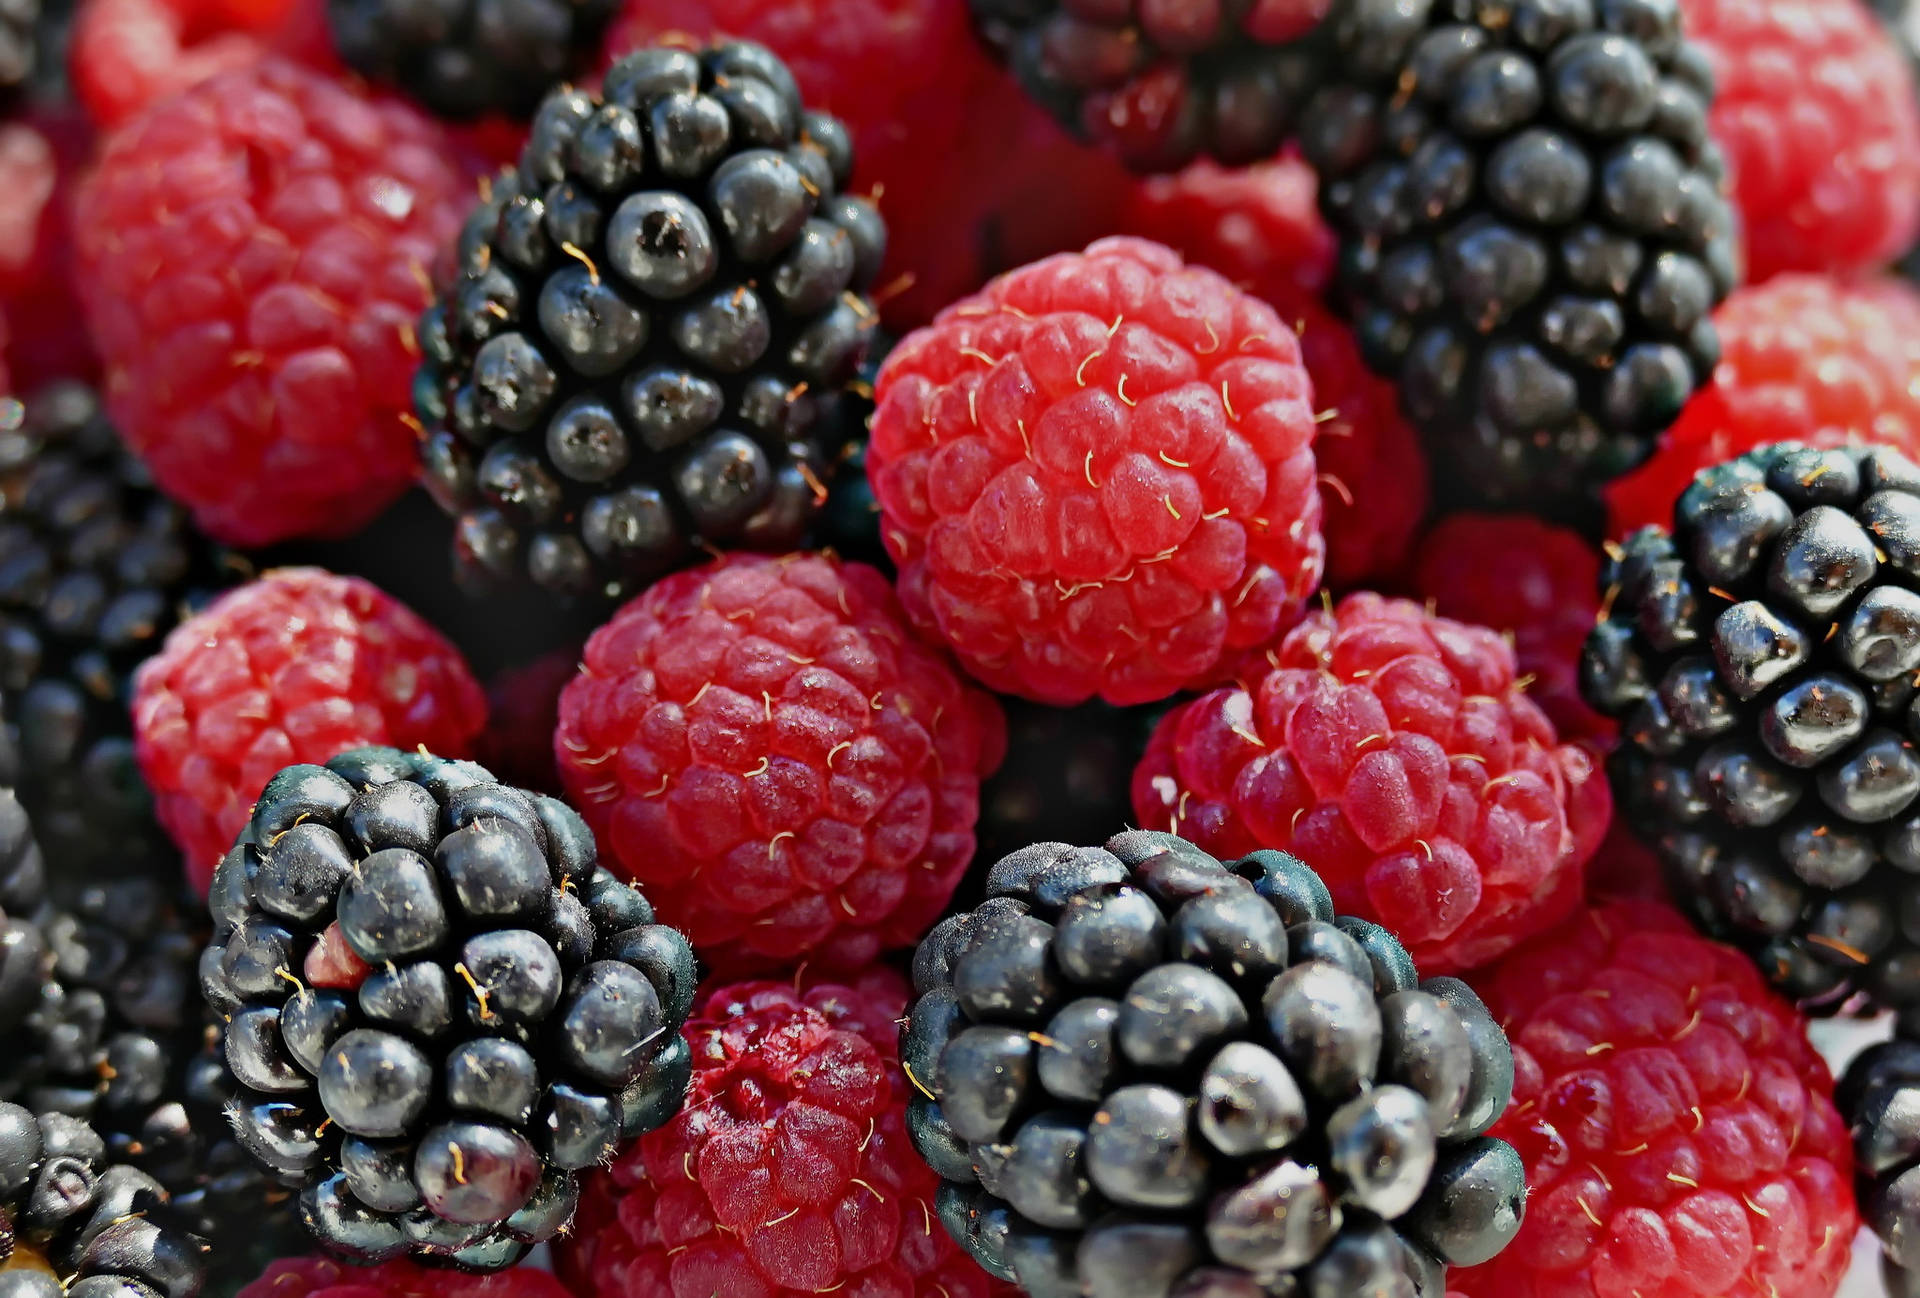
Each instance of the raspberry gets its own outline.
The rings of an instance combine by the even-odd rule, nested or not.
[[[70,109],[38,110],[0,127],[0,315],[4,315],[6,360],[32,389],[57,378],[91,380],[99,370],[76,297],[71,210],[74,186],[93,149],[95,133],[80,114]]]
[[[972,856],[980,780],[1000,762],[1005,727],[997,706],[911,637],[883,577],[870,567],[807,554],[778,559],[736,555],[658,582],[589,639],[580,675],[563,691],[554,743],[563,781],[598,835],[611,867],[644,886],[665,920],[685,930],[709,966],[726,972],[775,968],[805,959],[838,969],[864,966],[886,949],[911,945],[940,913]]]
[[[1120,220],[1126,232],[1167,244],[1184,257],[1215,270],[1245,290],[1272,302],[1283,314],[1302,298],[1320,296],[1331,279],[1336,249],[1334,236],[1319,215],[1315,172],[1292,151],[1242,168],[1227,168],[1209,161],[1198,161],[1175,173],[1144,178],[1135,185]]]
[[[560,694],[577,673],[581,653],[579,645],[549,652],[534,661],[497,672],[487,684],[487,726],[478,739],[475,758],[508,784],[545,793],[559,794],[561,786],[553,751],[553,736],[557,725]]]
[[[1656,903],[1622,902],[1583,912],[1472,980],[1512,1040],[1516,1075],[1513,1103],[1490,1134],[1511,1141],[1528,1165],[1527,1217],[1512,1247],[1488,1265],[1449,1275],[1449,1288],[1468,1298],[1598,1298],[1616,1295],[1786,1295],[1831,1298],[1848,1263],[1857,1220],[1849,1179],[1852,1160],[1845,1128],[1834,1107],[1832,1079],[1790,1006],[1769,992],[1739,952],[1691,934],[1681,916]]]
[[[1324,555],[1312,444],[1315,430],[1311,387],[1294,333],[1272,308],[1155,243],[1111,238],[1004,275],[898,344],[881,370],[867,467],[882,507],[883,538],[901,570],[901,600],[917,625],[945,639],[969,670],[995,690],[1066,705],[1098,695],[1117,704],[1153,701],[1218,671],[1229,654],[1266,641],[1318,585]]]
[[[263,43],[294,6],[294,0],[88,0],[78,6],[72,29],[70,62],[75,96],[101,128],[117,127],[148,105],[220,72],[245,67],[262,56]],[[305,55],[277,45],[295,58]]]
[[[678,32],[708,41],[723,35],[762,43],[788,63],[808,103],[840,118],[852,135],[856,163],[851,192],[870,194],[889,224],[888,254],[879,281],[887,321],[894,329],[915,326],[1001,270],[1085,243],[1110,228],[1111,212],[1131,182],[1124,171],[1103,154],[1077,146],[995,66],[970,31],[966,0],[627,0],[604,41],[608,61]]]
[[[1709,123],[1729,166],[1732,197],[1744,225],[1748,277],[1756,284],[1784,271],[1860,272],[1883,266],[1908,247],[1920,231],[1920,117],[1912,71],[1893,36],[1859,0],[1680,0],[1687,34],[1706,51],[1718,87]]]
[[[406,104],[369,94],[271,57],[215,76],[153,106],[114,133],[79,195],[78,256],[82,295],[107,371],[109,402],[116,421],[163,489],[189,506],[204,531],[236,544],[260,544],[301,534],[340,535],[367,522],[411,481],[414,457],[409,390],[417,351],[412,322],[429,299],[427,267],[456,226],[470,194],[446,133]]]
[[[529,1265],[489,1275],[470,1275],[440,1267],[428,1267],[409,1261],[393,1261],[370,1267],[348,1265],[320,1256],[272,1260],[259,1277],[239,1290],[239,1298],[569,1298],[566,1290],[550,1272]]]
[[[277,770],[292,763],[324,761],[360,745],[424,746],[441,755],[466,755],[484,722],[484,697],[457,651],[419,617],[364,580],[311,569],[283,569],[232,591],[173,630],[160,651],[136,672],[132,709],[138,762],[154,793],[157,815],[185,856],[190,878],[201,891],[244,825],[256,795]]]
[[[906,1129],[908,1084],[899,1066],[896,1021],[905,1011],[910,989],[897,973],[880,966],[848,984],[749,982],[715,988],[686,1026],[695,1064],[686,1106],[671,1124],[642,1138],[603,1175],[587,1180],[574,1232],[554,1246],[557,1271],[574,1292],[589,1298],[776,1298],[827,1291],[891,1298],[1017,1298],[1018,1291],[988,1276],[946,1237],[934,1208],[938,1179],[911,1148]]]
[[[1485,626],[1511,635],[1517,669],[1532,680],[1527,690],[1564,739],[1610,739],[1614,725],[1587,706],[1579,692],[1579,655],[1598,614],[1600,556],[1580,534],[1529,516],[1464,513],[1443,518],[1421,541],[1411,594],[1428,601],[1440,616]]]
[[[1651,459],[1606,490],[1613,536],[1624,536],[1644,525],[1666,525],[1679,496],[1698,471],[1770,443],[1796,441],[1823,448],[1871,440],[1920,458],[1920,293],[1903,281],[1887,278],[1850,282],[1824,276],[1788,274],[1734,293],[1715,314],[1724,353],[1710,384],[1694,395]]]
[[[1306,617],[1270,653],[1270,670],[1251,685],[1218,690],[1169,713],[1158,726],[1132,782],[1135,813],[1144,828],[1170,829],[1225,860],[1264,847],[1293,852],[1324,877],[1339,910],[1378,922],[1398,935],[1422,969],[1440,973],[1478,966],[1564,918],[1580,894],[1583,869],[1606,826],[1611,803],[1607,785],[1586,750],[1558,743],[1552,723],[1518,686],[1513,648],[1493,631],[1425,614],[1415,603],[1362,592]]]
[[[1207,266],[1270,303],[1296,330],[1319,410],[1327,413],[1316,437],[1328,585],[1340,588],[1386,578],[1400,571],[1427,505],[1427,470],[1422,443],[1401,412],[1394,386],[1368,372],[1349,328],[1321,306],[1319,298],[1331,273],[1335,242],[1315,206],[1316,183],[1310,167],[1290,154],[1237,171],[1201,161],[1174,175],[1149,178],[1138,185],[1122,222],[1127,232],[1164,242],[1190,261]]]

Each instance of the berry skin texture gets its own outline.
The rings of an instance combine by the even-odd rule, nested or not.
[[[788,967],[803,959],[820,968],[862,968],[887,950],[913,944],[940,913],[972,857],[980,780],[997,766],[1005,749],[1004,723],[996,703],[964,682],[908,630],[884,578],[874,569],[810,554],[777,559],[738,555],[663,580],[620,611],[588,640],[580,673],[563,692],[554,744],[563,783],[600,839],[609,867],[645,889],[664,919],[685,931],[708,966],[726,975]]]
[[[1117,237],[1010,272],[900,342],[881,369],[867,468],[882,508],[882,537],[900,569],[901,600],[917,626],[949,644],[969,671],[994,690],[1061,706],[1098,696],[1115,705],[1153,701],[1217,674],[1227,656],[1264,642],[1290,619],[1318,584],[1325,555],[1315,474],[1312,388],[1293,331],[1272,308],[1156,243]]]
[[[455,648],[415,614],[362,579],[311,569],[279,569],[231,592],[172,631],[161,650],[136,672],[132,708],[137,760],[154,796],[157,816],[185,855],[189,877],[200,891],[248,818],[254,799],[276,770],[296,762],[321,762],[356,746],[378,744],[462,757],[470,751],[485,719],[484,695]]]
[[[1526,515],[1462,513],[1445,517],[1423,537],[1412,577],[1412,596],[1430,602],[1438,615],[1511,634],[1517,670],[1532,680],[1526,691],[1545,713],[1563,739],[1610,740],[1614,726],[1584,703],[1579,691],[1579,658],[1598,611],[1599,554],[1579,534]]]
[[[1398,935],[1421,969],[1443,974],[1482,964],[1563,919],[1580,896],[1583,872],[1612,809],[1606,781],[1585,749],[1559,743],[1551,721],[1519,687],[1512,648],[1495,631],[1426,615],[1418,604],[1363,592],[1309,615],[1271,650],[1269,671],[1245,685],[1217,690],[1169,713],[1157,728],[1132,783],[1135,814],[1142,828],[1170,830],[1224,859],[1266,847],[1294,853],[1323,877],[1339,910],[1380,924]]]
[[[1718,87],[1708,124],[1728,163],[1732,199],[1743,223],[1748,281],[1757,285],[1784,271],[1824,271],[1841,274],[1876,270],[1907,249],[1920,229],[1920,114],[1911,67],[1891,33],[1859,0],[1679,0],[1687,36],[1705,50]]]
[[[412,480],[415,438],[407,423],[415,359],[414,320],[428,300],[428,270],[472,194],[449,136],[407,104],[366,93],[283,60],[270,57],[215,76],[150,107],[113,134],[79,194],[78,257],[82,297],[104,362],[110,410],[160,486],[189,507],[204,531],[231,544],[258,545],[302,535],[346,535],[372,518]]]
[[[1321,418],[1314,446],[1319,472],[1328,586],[1345,589],[1391,578],[1401,571],[1428,504],[1428,475],[1424,450],[1415,430],[1402,413],[1394,386],[1367,369],[1350,328],[1320,304],[1332,270],[1335,243],[1316,206],[1316,183],[1311,168],[1291,153],[1233,171],[1202,160],[1173,175],[1149,177],[1138,184],[1122,222],[1127,232],[1167,244],[1192,263],[1207,266],[1270,304],[1296,331]]]
[[[643,1137],[606,1172],[587,1181],[573,1232],[554,1246],[557,1274],[581,1298],[712,1298],[788,1298],[826,1290],[898,1298],[1016,1298],[1019,1291],[990,1277],[950,1241],[934,1213],[937,1179],[912,1148],[906,1132],[909,1086],[899,1066],[897,1021],[905,1011],[910,990],[899,974],[880,966],[842,984],[752,982],[716,987],[686,1025],[695,1065],[686,1105],[673,1123]]]
[[[911,329],[997,273],[1056,252],[1079,247],[1111,230],[1111,214],[1133,182],[1115,161],[1072,140],[994,63],[970,29],[967,0],[626,0],[604,41],[607,61],[678,32],[706,41],[725,36],[762,43],[788,63],[808,103],[840,118],[854,138],[855,171],[848,192],[870,197],[888,222],[888,252],[876,284],[889,328]],[[876,74],[894,68],[913,70],[911,75]]]
[[[1676,501],[1698,471],[1771,443],[1792,440],[1822,448],[1872,441],[1920,458],[1920,293],[1905,281],[1887,277],[1848,281],[1824,275],[1786,274],[1735,292],[1714,314],[1723,352],[1710,384],[1694,395],[1648,462],[1610,485],[1606,492],[1612,535],[1622,538],[1642,526],[1668,524]]]
[[[264,43],[294,6],[293,0],[89,0],[74,12],[69,59],[74,95],[99,127],[110,130],[133,117],[145,106],[215,74],[246,66],[261,57]],[[291,48],[276,47],[298,58]]]
[[[317,1255],[273,1260],[259,1277],[239,1290],[239,1298],[568,1298],[567,1291],[550,1272],[530,1265],[488,1275],[469,1275],[442,1267],[429,1267],[401,1259],[370,1267],[350,1265]]]
[[[1620,902],[1588,911],[1471,979],[1513,1043],[1516,1079],[1512,1104],[1490,1133],[1510,1141],[1528,1164],[1527,1218],[1511,1248],[1484,1267],[1450,1273],[1447,1286],[1467,1298],[1605,1298],[1628,1295],[1832,1298],[1847,1267],[1857,1219],[1850,1185],[1851,1149],[1833,1100],[1833,1081],[1789,1004],[1768,992],[1749,962],[1733,949],[1693,935],[1680,915],[1653,902]]]

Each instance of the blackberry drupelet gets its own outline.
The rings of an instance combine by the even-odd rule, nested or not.
[[[396,86],[444,118],[465,118],[493,112],[523,117],[534,111],[546,91],[590,65],[608,20],[619,7],[616,0],[326,0],[326,18],[342,61],[371,80]]]
[[[1835,1102],[1851,1129],[1854,1142],[1856,1193],[1862,1217],[1883,1244],[1882,1270],[1889,1298],[1911,1298],[1920,1292],[1920,1018],[1907,1011],[1898,1017],[1894,1037],[1866,1048],[1851,1063],[1835,1087]]]
[[[216,934],[200,960],[202,991],[226,1020],[225,1061],[241,1088],[226,1110],[238,1141],[264,1168],[301,1186],[299,1213],[323,1247],[353,1261],[375,1262],[412,1253],[482,1272],[508,1266],[569,1222],[578,1196],[576,1173],[607,1160],[624,1140],[657,1126],[678,1111],[691,1065],[681,1030],[694,994],[694,955],[680,933],[656,923],[644,897],[596,867],[594,837],[577,815],[558,800],[497,784],[482,767],[425,755],[367,747],[326,763],[285,767],[263,790],[249,826],[216,874],[209,900]]]
[[[1721,192],[1722,160],[1706,132],[1713,80],[1701,50],[1683,40],[1677,0],[1337,0],[1327,26],[1345,79],[1324,85],[1302,115],[1302,149],[1322,175],[1321,204],[1341,243],[1335,300],[1350,313],[1368,363],[1399,381],[1404,409],[1430,440],[1444,496],[1544,510],[1580,497],[1644,459],[1693,390],[1708,379],[1719,354],[1710,312],[1738,281],[1730,208]]]
[[[1071,131],[1115,150],[1127,165],[1142,171],[1173,171],[1203,154],[1232,165],[1270,159],[1286,140],[1324,65],[1325,53],[1308,38],[1327,6],[1326,0],[1101,0],[971,0],[976,25],[986,42],[1001,54],[1028,92]]]
[[[1267,850],[1226,865],[1173,835],[1131,830],[1094,849],[1038,843],[993,865],[985,903],[941,923],[922,944],[913,963],[919,998],[902,1033],[902,1064],[921,1092],[908,1111],[914,1144],[945,1179],[937,1209],[946,1227],[988,1271],[1017,1281],[1035,1298],[1125,1294],[1343,1296],[1375,1293],[1440,1298],[1446,1264],[1469,1265],[1494,1257],[1518,1229],[1525,1202],[1522,1165],[1511,1145],[1483,1137],[1511,1096],[1514,1060],[1499,1026],[1465,984],[1444,977],[1421,984],[1405,949],[1378,925],[1335,916],[1329,891],[1298,859]]]
[[[135,765],[128,704],[133,669],[156,650],[187,608],[230,577],[233,562],[192,530],[184,511],[154,490],[140,465],[120,443],[92,389],[64,382],[37,392],[0,432],[0,683],[6,726],[16,734],[21,762],[20,792],[45,851],[66,867],[53,880],[57,891],[81,874],[175,873],[178,854],[153,820],[151,800]]]
[[[456,563],[472,580],[524,575],[560,596],[621,598],[715,547],[787,550],[799,543],[823,500],[834,457],[821,444],[823,409],[858,372],[879,317],[864,295],[884,255],[885,226],[870,203],[843,193],[853,165],[849,135],[836,119],[804,109],[788,68],[761,46],[735,42],[701,52],[652,47],[621,59],[607,74],[601,96],[563,87],[543,102],[517,170],[499,179],[468,221],[459,243],[460,276],[420,323],[423,362],[415,384],[426,481],[442,505],[457,516]]]
[[[840,557],[877,567],[891,579],[897,574],[881,536],[880,506],[867,474],[867,448],[875,401],[875,383],[880,368],[896,339],[883,330],[874,334],[868,355],[855,380],[834,397],[823,415],[823,432],[819,442],[836,468],[825,501],[814,521],[812,536],[815,547],[834,550]]]
[[[1591,704],[1622,722],[1609,773],[1627,820],[1662,859],[1680,903],[1708,933],[1746,947],[1783,993],[1829,1013],[1857,991],[1885,1007],[1920,1005],[1920,753],[1916,753],[1916,679],[1920,678],[1920,467],[1889,449],[1869,446],[1816,451],[1791,444],[1767,447],[1700,472],[1675,506],[1672,532],[1646,527],[1615,548],[1602,574],[1604,613],[1582,655],[1582,689]]]
[[[84,1122],[57,1112],[35,1113],[14,1103],[0,1103],[0,1255],[7,1263],[0,1271],[0,1294],[8,1298],[59,1298],[67,1292],[82,1298],[196,1298],[207,1272],[207,1242],[172,1223],[165,1189],[151,1177],[127,1165],[112,1162],[102,1137]]]

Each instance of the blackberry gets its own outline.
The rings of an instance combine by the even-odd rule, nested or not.
[[[207,1272],[207,1242],[171,1223],[164,1187],[137,1169],[111,1161],[103,1138],[84,1122],[57,1112],[35,1113],[14,1103],[0,1103],[0,1234],[6,1266],[0,1273],[0,1292],[8,1298],[58,1298],[67,1291],[90,1298],[196,1298]]]
[[[93,390],[63,382],[0,412],[0,704],[21,758],[19,791],[45,852],[68,868],[55,875],[56,890],[82,876],[148,871],[170,876],[178,871],[178,855],[156,823],[135,763],[128,706],[133,668],[153,652],[188,608],[235,576],[235,562],[192,530],[183,510],[158,493],[112,429]]]
[[[217,871],[209,898],[216,933],[200,962],[203,992],[226,1021],[225,1060],[239,1088],[226,1110],[239,1143],[266,1169],[300,1185],[299,1214],[325,1249],[361,1263],[414,1254],[485,1272],[509,1265],[569,1222],[579,1193],[575,1173],[604,1162],[624,1140],[657,1126],[678,1111],[691,1064],[681,1029],[693,997],[694,957],[683,936],[657,923],[644,897],[596,867],[592,832],[560,801],[500,785],[474,764],[372,747],[280,771],[263,790],[248,828]]]
[[[858,372],[878,316],[863,295],[884,255],[885,227],[871,204],[843,193],[853,165],[850,137],[838,120],[805,109],[788,68],[763,47],[737,42],[703,52],[652,47],[621,59],[607,74],[601,96],[563,87],[542,103],[517,170],[503,176],[470,217],[459,242],[460,276],[421,321],[422,362],[416,385],[425,478],[441,505],[457,516],[456,561],[472,582],[525,575],[558,595],[620,598],[714,547],[788,550],[805,536],[834,463],[820,443],[824,409]]]
[[[1133,830],[1091,849],[1039,843],[1003,858],[989,872],[986,902],[935,927],[914,957],[917,1000],[902,1034],[902,1063],[920,1090],[907,1115],[915,1145],[945,1181],[936,1205],[948,1230],[988,1270],[1043,1298],[1098,1294],[1440,1297],[1446,1264],[1471,1265],[1493,1257],[1517,1232],[1526,1201],[1522,1165],[1511,1145],[1484,1136],[1512,1095],[1513,1059],[1502,1031],[1464,983],[1440,977],[1422,984],[1403,946],[1377,925],[1335,915],[1327,887],[1295,858],[1267,850],[1226,865],[1174,836]]]
[[[1582,689],[1594,707],[1621,720],[1621,743],[1609,762],[1617,799],[1633,828],[1661,857],[1680,901],[1707,932],[1746,947],[1781,989],[1813,1009],[1834,1009],[1856,991],[1885,1006],[1920,1005],[1920,756],[1914,748],[1920,653],[1920,468],[1890,449],[1869,446],[1817,451],[1789,444],[1764,448],[1700,472],[1675,505],[1673,530],[1646,527],[1615,548],[1602,574],[1606,615],[1589,636],[1582,662]]]
[[[494,112],[522,118],[535,110],[544,94],[563,79],[587,70],[609,18],[618,10],[617,0],[326,0],[327,20],[342,61],[371,80],[397,86],[441,117],[466,118]]]
[[[855,380],[839,393],[824,417],[822,443],[836,467],[826,499],[814,523],[813,544],[836,551],[841,557],[877,567],[891,578],[897,573],[881,536],[880,507],[867,475],[866,458],[878,371],[896,340],[882,330],[874,334],[868,355]]]
[[[1853,1060],[1835,1087],[1835,1103],[1852,1131],[1855,1153],[1856,1195],[1864,1220],[1882,1243],[1886,1292],[1894,1298],[1909,1298],[1920,1293],[1920,1018],[1909,1012],[1900,1014],[1893,1039],[1869,1046]]]
[[[1706,132],[1713,82],[1703,51],[1683,39],[1677,0],[1337,0],[1327,24],[1342,76],[1323,85],[1302,115],[1301,146],[1321,174],[1321,205],[1341,244],[1334,299],[1350,316],[1367,362],[1399,382],[1404,409],[1433,446],[1443,494],[1457,501],[1546,509],[1590,495],[1599,483],[1638,464],[1719,358],[1711,310],[1738,282],[1731,212],[1722,191],[1723,159]]]
[[[1068,0],[971,0],[976,25],[985,41],[1005,58],[1024,87],[1069,130],[1114,149],[1128,166],[1145,171],[1174,171],[1204,153],[1233,166],[1267,159],[1281,149],[1316,82],[1326,54],[1308,38],[1325,6],[1325,0]]]

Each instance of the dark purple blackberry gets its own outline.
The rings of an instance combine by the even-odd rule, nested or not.
[[[1691,393],[1709,377],[1720,353],[1710,311],[1737,284],[1738,270],[1721,155],[1706,133],[1713,83],[1703,51],[1682,39],[1678,0],[1337,0],[1327,24],[1341,77],[1324,85],[1302,115],[1301,146],[1320,173],[1322,207],[1341,242],[1335,301],[1349,313],[1368,363],[1399,382],[1403,407],[1430,440],[1443,494],[1456,500],[1549,510],[1643,461]]]
[[[902,1063],[920,1092],[909,1104],[913,1142],[944,1182],[936,1205],[947,1230],[986,1268],[1040,1298],[1078,1298],[1079,1294],[1286,1295],[1297,1298],[1382,1294],[1440,1298],[1446,1264],[1473,1265],[1496,1255],[1517,1232],[1525,1204],[1524,1168],[1511,1146],[1483,1136],[1510,1100],[1514,1062],[1503,1033],[1466,985],[1443,977],[1422,984],[1403,946],[1378,925],[1336,915],[1325,884],[1296,858],[1268,850],[1227,865],[1174,836],[1133,830],[1096,849],[1039,843],[1003,858],[990,869],[986,902],[935,927],[914,956],[917,1000],[902,1034]]]
[[[92,1298],[197,1298],[207,1273],[208,1247],[204,1240],[172,1223],[166,1190],[146,1173],[113,1161],[102,1138],[84,1122],[59,1112],[35,1113],[14,1103],[0,1103],[0,1252],[8,1264],[0,1273],[0,1294],[7,1298],[59,1298],[67,1292]]]
[[[546,92],[562,81],[587,70],[609,18],[618,8],[617,0],[328,0],[325,13],[341,60],[371,80],[396,86],[442,117],[467,118],[494,112],[521,118],[533,112]]]
[[[801,541],[825,497],[837,447],[822,447],[826,409],[858,372],[879,317],[864,294],[884,255],[885,228],[872,205],[843,193],[853,165],[849,133],[836,119],[804,109],[790,71],[765,48],[741,42],[698,53],[657,47],[626,56],[608,72],[601,96],[567,88],[547,96],[516,171],[503,176],[469,219],[459,244],[460,277],[423,319],[416,405],[427,430],[422,452],[427,485],[457,520],[458,566],[473,579],[526,577],[561,596],[618,599],[715,548],[790,549]]]
[[[1150,172],[1177,170],[1202,154],[1233,166],[1270,158],[1291,135],[1299,112],[1325,68],[1325,54],[1309,38],[1328,0],[971,0],[976,25],[987,43],[1001,53],[1025,88],[1068,129],[1114,150],[1129,167]]]
[[[832,549],[844,558],[876,566],[891,577],[895,570],[881,535],[879,505],[866,472],[866,456],[878,371],[896,340],[882,330],[873,336],[867,358],[856,378],[839,393],[823,416],[822,446],[836,467],[826,499],[813,523],[812,542],[816,547]]]
[[[693,998],[694,956],[680,933],[656,923],[644,897],[597,868],[594,839],[582,820],[560,801],[500,785],[474,764],[375,747],[280,771],[261,794],[248,828],[216,873],[210,895],[215,934],[200,963],[203,992],[226,1021],[225,1060],[240,1089],[226,1109],[238,1141],[267,1170],[300,1185],[300,1216],[325,1249],[366,1263],[411,1254],[485,1272],[506,1266],[568,1224],[578,1197],[577,1173],[606,1161],[622,1143],[677,1113],[691,1068],[681,1028]]]
[[[1708,933],[1745,946],[1782,990],[1815,1010],[1832,1010],[1858,991],[1880,1006],[1920,1005],[1920,819],[1920,753],[1916,753],[1916,681],[1920,675],[1920,468],[1891,450],[1869,446],[1826,451],[1771,446],[1701,472],[1676,504],[1673,531],[1646,527],[1615,548],[1602,574],[1606,615],[1586,642],[1582,688],[1593,707],[1621,720],[1620,743],[1609,764],[1617,799],[1629,822],[1663,859],[1679,899]]]
[[[52,880],[57,893],[81,875],[178,872],[178,854],[153,820],[149,796],[135,765],[128,707],[132,670],[155,650],[188,607],[233,577],[233,560],[191,530],[184,511],[154,490],[141,467],[121,445],[90,388],[58,383],[10,410],[16,420],[0,426],[0,697],[21,758],[19,793],[44,850],[64,867]]]
[[[1910,1010],[1899,1017],[1894,1038],[1868,1047],[1854,1059],[1835,1087],[1835,1103],[1852,1130],[1855,1153],[1856,1195],[1864,1220],[1883,1244],[1883,1270],[1888,1298],[1911,1298],[1920,1293],[1920,1022]]]

